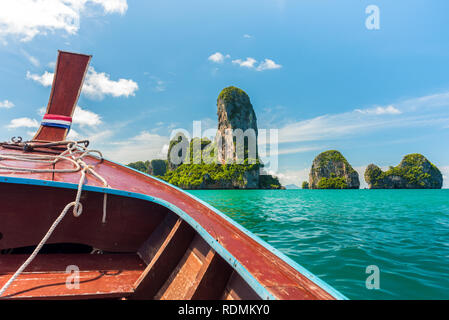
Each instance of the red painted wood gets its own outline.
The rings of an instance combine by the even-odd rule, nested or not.
[[[172,272],[170,276],[154,298],[158,300],[190,300],[200,281],[204,274],[204,269],[210,264],[211,255],[210,259],[205,259],[209,252],[213,255],[212,250],[208,244],[199,236],[195,236],[188,249],[186,250],[184,255]]]
[[[225,262],[215,251],[213,255],[208,262],[198,280],[198,284],[193,293],[191,297],[192,300],[218,300],[222,297],[225,290],[226,284],[230,277],[233,271],[230,265]]]
[[[58,115],[72,117],[81,89],[83,81],[91,56],[87,55],[59,51],[49,102],[47,107],[46,114]],[[60,141],[64,140],[67,134],[67,129],[51,127],[41,127],[33,139],[33,140],[54,141]]]
[[[132,298],[137,299],[153,299],[172,273],[175,268],[189,246],[195,234],[194,230],[186,223],[179,219],[163,243],[158,251],[139,278],[135,284],[135,292]]]
[[[84,254],[61,255],[57,254],[42,254],[37,256],[30,266],[15,280],[2,297],[18,299],[54,299],[75,298],[77,299],[125,297],[133,293],[133,285],[146,265],[134,254],[112,254],[108,255]],[[0,287],[6,283],[18,267],[27,259],[29,255],[20,255],[13,254],[2,256],[0,260]],[[68,289],[66,285],[67,278],[69,274],[65,272],[68,265],[75,265],[79,267],[79,288]]]
[[[243,278],[234,271],[231,276],[226,287],[224,295],[221,299],[228,300],[261,300],[255,293],[243,279]]]
[[[247,271],[276,297],[280,299],[332,299],[332,296],[249,236],[209,208],[177,189],[127,168],[108,161],[101,162],[91,156],[84,160],[95,168],[97,173],[104,177],[112,188],[144,194],[162,199],[180,208],[191,217],[240,262]],[[167,209],[141,200],[111,196],[108,202],[108,224],[101,225],[102,203],[102,194],[84,193],[82,201],[86,208],[82,216],[76,219],[69,215],[56,230],[49,243],[68,241],[89,244],[113,251],[125,250],[135,252],[161,222],[167,213]],[[1,227],[4,236],[0,243],[0,248],[8,248],[36,244],[65,205],[74,199],[75,191],[35,186],[15,186],[1,183],[10,177],[18,177],[48,181],[57,181],[78,184],[80,177],[80,173],[31,173],[0,170],[0,214]],[[72,116],[80,91],[90,56],[60,52],[58,58],[55,77],[46,113]],[[41,127],[33,140],[59,141],[65,139],[66,129]],[[52,166],[20,161],[2,161],[3,165],[38,168],[50,168]],[[89,174],[86,181],[87,185],[103,187],[102,182]],[[9,153],[21,154],[21,150],[11,150],[0,147],[0,154]],[[72,164],[65,162],[58,162],[54,168],[71,168]]]
[[[71,211],[65,216],[46,243],[76,243],[89,245],[106,251],[119,252],[136,252],[141,245],[153,232],[169,211],[165,208],[159,205],[145,201],[109,195],[107,205],[107,216],[106,223],[102,224],[103,208],[103,195],[84,191],[81,198],[83,206],[83,212],[80,217],[74,217]],[[2,236],[0,240],[0,249],[14,248],[37,245],[64,207],[75,199],[76,191],[62,188],[36,187],[35,186],[0,183],[0,232]]]
[[[43,180],[47,180],[51,181],[53,178],[53,173],[34,173],[30,175],[30,172],[11,171],[0,169],[0,177],[12,177],[29,178]],[[1,165],[5,166],[18,167],[38,169],[53,169],[53,166],[47,164],[26,162],[21,161],[7,160],[1,160]],[[13,155],[23,154],[23,151],[10,149],[7,149],[0,147],[0,157],[2,154]]]
[[[96,159],[90,157],[85,159],[87,163],[92,164],[97,172],[106,179],[112,188],[130,191],[145,194],[163,199],[179,207],[193,218],[243,265],[252,275],[276,297],[280,299],[333,299],[333,297],[275,255],[227,221],[208,208],[177,189],[127,168],[107,161],[100,162]],[[78,184],[79,174],[55,174],[53,180]],[[87,185],[102,186],[101,182],[88,174]],[[60,168],[70,167],[68,163],[58,163],[55,167]],[[34,178],[40,175],[30,174],[23,174],[29,178]],[[98,225],[91,230],[98,230]]]
[[[190,197],[184,193],[163,183],[140,174],[124,167],[106,161],[96,165],[96,171],[108,180],[111,187],[150,195],[161,198],[179,207],[192,217],[216,239],[262,284],[275,296],[281,299],[333,299],[333,297],[264,247],[222,218],[210,209]],[[56,175],[55,180],[67,181],[72,178]],[[89,184],[100,186],[100,182],[90,179]],[[293,290],[285,290],[285,287],[296,288]],[[96,164],[95,160],[91,159],[89,163]],[[123,177],[127,179],[114,179],[114,177]]]

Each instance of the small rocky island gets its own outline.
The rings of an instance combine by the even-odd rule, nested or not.
[[[277,177],[265,174],[261,176],[260,171],[263,166],[258,157],[257,143],[255,143],[255,158],[250,161],[246,143],[243,152],[238,152],[232,135],[226,134],[227,130],[241,129],[244,133],[247,129],[252,129],[255,134],[253,138],[257,142],[257,119],[249,97],[242,89],[232,86],[223,89],[217,99],[218,130],[214,141],[204,138],[195,138],[190,140],[180,135],[170,142],[168,151],[167,160],[139,161],[128,165],[134,168],[156,176],[172,184],[185,189],[283,189]],[[175,164],[170,155],[177,155],[182,160]],[[233,146],[233,148],[225,148],[226,144]],[[184,155],[181,150],[188,150]],[[217,143],[221,139],[222,143]],[[241,160],[241,164],[237,160]]]
[[[360,186],[359,178],[358,174],[339,151],[334,150],[330,150],[321,153],[314,159],[309,176],[309,182],[306,188],[315,189],[358,189]],[[303,188],[307,185],[304,183]]]
[[[364,175],[370,189],[442,189],[443,178],[439,169],[426,158],[423,155],[415,153],[416,154],[409,154],[404,157],[398,166],[394,167],[390,167],[386,172],[382,171],[378,166],[371,164],[367,167]]]

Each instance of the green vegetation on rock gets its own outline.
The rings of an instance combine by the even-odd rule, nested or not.
[[[233,100],[235,96],[236,97],[243,96],[249,97],[248,96],[245,91],[241,89],[234,86],[230,86],[225,88],[220,92],[220,93],[217,99],[217,103],[220,100],[224,102],[229,102]]]
[[[344,178],[340,177],[334,177],[330,178],[322,177],[318,183],[317,188],[320,189],[346,189],[349,187],[348,186]]]
[[[314,159],[309,177],[309,188],[314,189],[358,189],[360,185],[358,174],[340,152],[336,150],[330,150],[321,153]]]
[[[259,180],[259,188],[262,189],[283,189],[283,188],[277,177],[270,175],[260,175]]]
[[[177,166],[173,169],[170,169],[166,160],[140,161],[129,164],[129,166],[141,171],[154,175],[174,185],[184,189],[244,189],[249,188],[272,189],[281,189],[282,187],[277,177],[269,175],[259,175],[259,170],[262,165],[258,160],[256,163],[250,164],[247,158],[243,164],[217,164],[214,149],[216,145],[208,139],[193,138],[189,144],[189,163],[183,163]],[[181,141],[176,139],[169,144],[173,146]],[[187,156],[179,154],[186,162]],[[157,174],[165,169],[164,174]]]
[[[215,189],[226,188],[245,188],[247,180],[247,174],[258,169],[258,165],[228,164],[208,164],[203,163],[199,164],[183,164],[174,170],[172,171],[168,171],[164,176],[160,176],[160,178],[176,186],[186,189],[209,188]]]
[[[425,188],[429,189],[440,188],[442,187],[442,175],[439,169],[422,155],[417,153],[404,156],[404,157],[399,165],[395,167],[390,166],[388,170],[384,172],[377,166],[373,164],[371,164],[366,168],[364,176],[370,188],[403,189],[421,189]]]
[[[335,150],[330,150],[321,153],[315,158],[319,160],[319,165],[320,167],[325,166],[329,163],[331,162],[336,163],[336,162],[340,162],[344,163],[347,168],[349,174],[351,172],[356,172],[349,163],[346,159],[339,151]]]
[[[303,181],[302,184],[302,189],[309,189],[309,183],[307,181]]]

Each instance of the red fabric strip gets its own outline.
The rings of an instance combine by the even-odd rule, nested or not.
[[[72,117],[65,116],[53,114],[45,114],[43,118],[46,119],[56,120],[60,120],[72,122]]]

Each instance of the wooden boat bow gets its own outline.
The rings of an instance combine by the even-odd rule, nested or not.
[[[88,154],[82,160],[109,184],[108,188],[91,172],[87,172],[80,201],[85,209],[80,217],[66,215],[48,240],[43,250],[13,283],[2,298],[19,299],[81,299],[94,298],[163,299],[345,299],[343,295],[214,208],[190,194],[165,182],[114,162]],[[27,162],[19,160],[1,160],[2,155],[61,154],[67,146],[65,141],[68,128],[42,125],[32,141],[11,143],[0,145],[0,164],[44,170],[23,172],[0,169],[0,198],[3,204],[0,209],[0,255],[0,287],[8,280],[39,242],[64,206],[73,200],[80,180],[79,172],[62,172],[74,166],[69,161],[60,161],[53,163]],[[59,52],[57,66],[46,114],[72,117],[91,56]],[[79,288],[67,287],[67,266],[77,266],[79,278]],[[103,221],[105,193],[107,196],[107,220]]]
[[[91,56],[82,54],[59,51],[55,69],[55,74],[49,100],[46,111],[46,115],[56,115],[60,117],[72,118],[76,107],[76,103],[80,95],[85,75],[86,75]],[[66,137],[69,129],[55,126],[45,126],[41,125],[32,141],[63,141]]]

